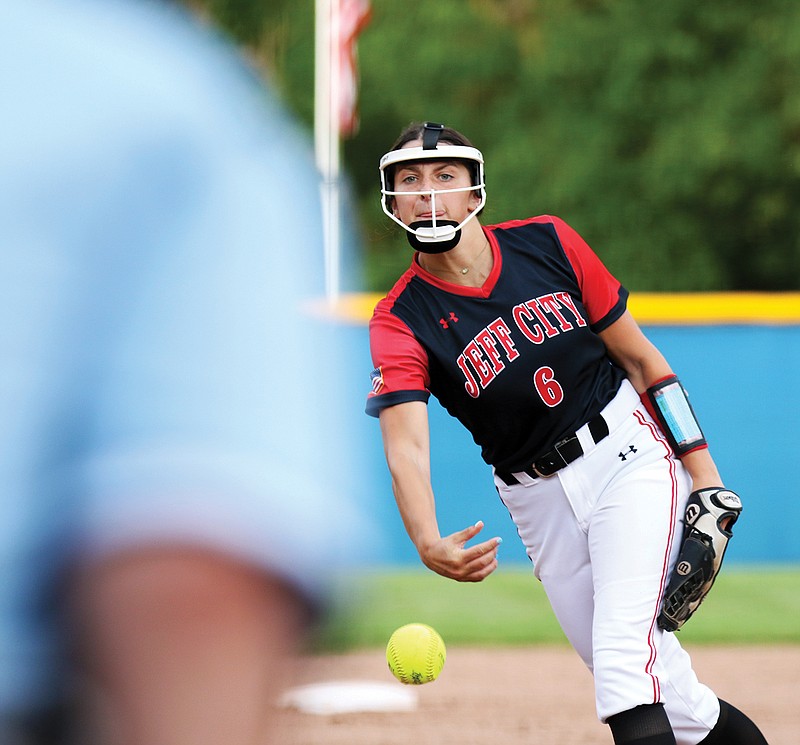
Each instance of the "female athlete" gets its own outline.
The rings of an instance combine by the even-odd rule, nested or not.
[[[498,538],[466,546],[483,528],[482,522],[450,535],[440,535],[429,469],[429,433],[426,403],[431,394],[469,430],[493,472],[498,494],[508,509],[561,626],[594,677],[597,715],[610,726],[616,745],[763,745],[766,741],[752,721],[697,680],[689,658],[672,631],[680,627],[710,587],[742,503],[724,486],[682,385],[659,350],[646,338],[626,308],[627,293],[573,228],[554,216],[540,216],[483,227],[478,218],[486,200],[482,154],[458,131],[428,122],[407,127],[380,163],[383,210],[404,229],[415,253],[410,267],[376,308],[369,328],[374,370],[366,412],[378,417],[399,512],[425,566],[456,581],[482,581],[497,568]],[[680,559],[680,566],[701,565],[704,570],[682,579],[672,569]]]

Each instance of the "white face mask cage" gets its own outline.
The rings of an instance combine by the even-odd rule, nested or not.
[[[405,230],[413,235],[422,243],[436,243],[452,240],[458,231],[481,211],[486,201],[483,159],[482,153],[474,147],[455,145],[443,145],[434,149],[425,149],[421,147],[405,148],[388,152],[380,159],[381,195],[381,205],[384,213]],[[426,160],[450,160],[452,159],[466,160],[477,165],[478,183],[467,187],[418,191],[400,191],[390,190],[386,180],[386,171],[388,167],[404,162]],[[456,225],[451,221],[436,221],[436,194],[477,191],[478,190],[480,198],[478,206],[460,223]],[[430,196],[432,219],[430,225],[413,227],[404,223],[394,215],[389,206],[387,197],[400,196]]]

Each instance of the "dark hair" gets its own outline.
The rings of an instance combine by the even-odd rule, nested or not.
[[[422,140],[425,128],[425,122],[412,122],[402,131],[390,148],[390,151],[398,150],[411,141]],[[455,129],[444,126],[437,141],[451,145],[474,147],[470,140],[464,135]],[[477,185],[479,181],[479,173],[477,165],[473,161],[458,159],[454,159],[464,163],[469,171],[472,185]],[[393,189],[395,173],[398,165],[387,167],[385,174],[386,182]]]
[[[422,139],[425,127],[425,123],[421,122],[411,122],[401,133],[391,147],[390,151],[397,150],[413,140]],[[444,127],[439,137],[439,142],[445,142],[451,145],[457,145],[474,147],[467,137],[456,130],[449,127]]]

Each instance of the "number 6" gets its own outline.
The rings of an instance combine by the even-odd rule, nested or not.
[[[564,393],[560,384],[555,380],[553,368],[545,366],[538,369],[533,376],[534,382],[537,392],[544,403],[549,407],[555,407],[563,401]]]

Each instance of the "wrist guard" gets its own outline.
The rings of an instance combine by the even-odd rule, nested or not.
[[[705,447],[707,443],[690,403],[686,392],[677,376],[671,375],[649,387],[643,397],[648,409],[656,420],[676,455],[680,457],[696,449]]]
[[[697,609],[710,590],[721,567],[728,542],[732,535],[732,528],[742,510],[741,500],[734,492],[721,488],[710,488],[693,492],[690,496],[686,508],[682,545],[666,589],[660,614],[657,620],[659,627],[667,631],[678,631]]]

